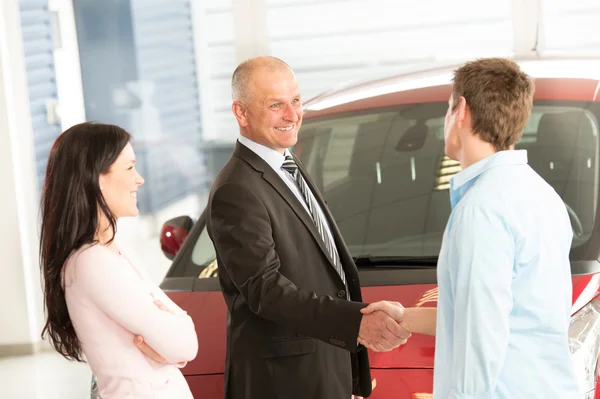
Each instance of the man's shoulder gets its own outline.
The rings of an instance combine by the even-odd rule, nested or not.
[[[526,203],[541,201],[560,201],[560,199],[551,185],[546,182],[537,172],[527,165],[522,165],[515,167],[496,168],[485,174],[480,177],[472,188],[473,195],[471,197],[472,202],[503,207],[518,205],[522,206]]]
[[[213,184],[213,188],[225,184],[229,183],[242,184],[247,183],[249,179],[253,179],[256,175],[255,171],[249,164],[239,157],[233,156],[229,160],[217,175]]]
[[[229,198],[234,195],[238,197],[248,195],[255,196],[260,190],[256,191],[262,181],[261,173],[256,170],[242,159],[233,156],[226,164],[218,174],[214,180],[210,191],[208,203],[209,208],[215,198],[223,198],[223,196]]]
[[[551,218],[557,220],[564,220],[566,209],[562,199],[555,189],[530,167],[526,167],[510,170],[506,173],[499,170],[478,181],[457,207],[455,214],[484,214],[488,217],[493,216],[502,220],[506,226],[523,226],[524,222],[542,218]]]

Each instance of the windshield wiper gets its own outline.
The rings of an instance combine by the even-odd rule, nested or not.
[[[353,257],[353,259],[358,267],[394,266],[400,266],[420,268],[425,267],[437,267],[438,256],[376,256],[368,254],[364,255],[360,255]]]

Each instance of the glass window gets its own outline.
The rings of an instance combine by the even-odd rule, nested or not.
[[[327,200],[330,209],[353,256],[368,254],[376,256],[438,256],[443,233],[451,211],[448,191],[450,178],[461,170],[459,164],[444,155],[443,129],[447,102],[410,105],[345,114],[304,121],[299,141],[293,150],[302,159],[313,179]],[[529,165],[554,188],[564,201],[570,216],[574,233],[573,247],[581,246],[589,239],[594,225],[598,188],[598,121],[600,107],[594,103],[544,101],[535,103],[531,117],[516,148],[528,150]],[[211,241],[203,230],[194,250],[193,260],[196,265],[206,265],[215,258]]]
[[[301,156],[324,196],[353,255],[371,254],[377,256],[429,256],[438,254],[443,233],[451,210],[448,195],[449,179],[461,169],[458,163],[444,156],[443,126],[447,103],[430,103],[403,106],[393,109],[377,110],[306,121],[302,128],[301,139],[294,150]],[[597,175],[598,130],[597,115],[584,103],[537,102],[534,107],[531,118],[516,149],[528,149],[529,164],[555,189],[565,202],[570,215],[574,233],[573,246],[579,246],[586,242],[592,232],[595,216],[598,186]]]
[[[149,2],[142,0],[118,1],[73,0],[73,8],[77,37],[86,120],[117,124],[131,132],[137,159],[137,168],[146,181],[143,189],[139,191],[138,204],[141,214],[155,214],[185,198],[201,197],[208,191],[207,166],[205,155],[209,150],[204,147],[205,134],[200,106],[193,13],[189,0],[158,2]]]
[[[205,266],[212,262],[216,257],[215,249],[205,227],[204,227],[201,232],[197,239],[196,243],[193,249],[191,258],[193,263],[200,266]]]

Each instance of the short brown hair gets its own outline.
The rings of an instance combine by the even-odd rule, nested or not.
[[[534,84],[531,78],[521,70],[519,66],[511,60],[500,58],[486,58],[466,63],[454,71],[452,101],[452,109],[456,110],[460,96],[465,98],[471,113],[473,131],[485,141],[494,145],[497,151],[506,150],[519,140],[530,116],[533,102]]]

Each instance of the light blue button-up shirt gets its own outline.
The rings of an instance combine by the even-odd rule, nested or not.
[[[451,179],[450,195],[452,212],[445,231],[438,266],[439,293],[434,374],[434,399],[575,399],[580,396],[568,346],[568,333],[572,295],[569,253],[572,240],[572,231],[565,205],[556,192],[528,166],[526,151],[509,150],[496,153],[463,170]]]

